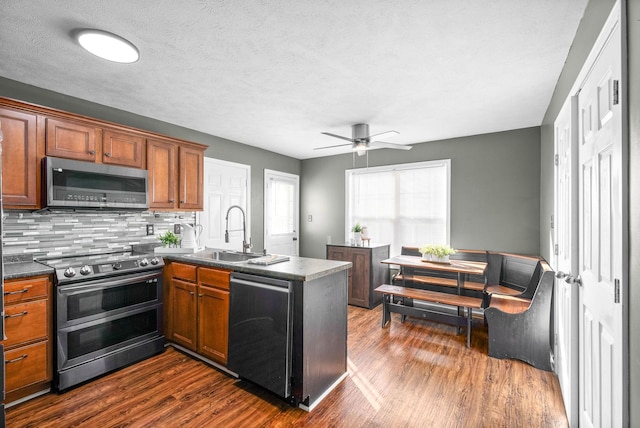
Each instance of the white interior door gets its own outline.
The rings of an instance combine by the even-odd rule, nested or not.
[[[577,98],[570,96],[566,101],[554,124],[555,144],[555,192],[554,237],[555,269],[560,277],[556,279],[554,300],[555,322],[555,367],[562,393],[568,420],[570,426],[576,426],[578,421],[578,399],[579,395],[578,370],[578,331],[578,284],[570,280],[566,281],[566,276],[578,271],[578,217],[577,134]]]
[[[200,239],[200,245],[204,245],[210,248],[228,249],[242,251],[242,216],[240,211],[236,209],[229,213],[229,229],[234,231],[229,233],[229,243],[225,243],[224,236],[226,225],[225,217],[228,209],[233,205],[239,205],[245,210],[246,216],[247,240],[250,240],[250,215],[248,202],[250,198],[250,166],[205,157],[204,164],[204,181],[203,185],[204,201],[204,210],[197,215],[197,221],[204,227]]]
[[[265,170],[264,182],[265,186],[265,215],[264,241],[267,253],[298,256],[299,246],[298,236],[299,224],[299,176],[271,170]]]
[[[623,273],[627,263],[623,259],[623,226],[626,216],[623,212],[623,199],[622,126],[621,105],[617,102],[614,88],[621,79],[621,37],[618,17],[612,31],[605,34],[606,41],[593,63],[586,63],[590,70],[578,94],[579,116],[579,270],[581,285],[579,293],[580,381],[580,425],[584,427],[622,427],[624,422],[625,399],[623,377],[624,365],[623,350],[626,346],[623,337]]]

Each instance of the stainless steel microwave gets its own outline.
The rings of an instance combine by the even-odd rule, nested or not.
[[[148,174],[146,170],[49,157],[43,159],[45,190],[45,206],[51,208],[84,208],[107,209],[147,209],[149,205],[147,189]]]

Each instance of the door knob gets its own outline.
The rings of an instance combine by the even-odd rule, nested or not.
[[[580,275],[576,276],[571,275],[573,274],[563,272],[561,271],[557,271],[555,276],[559,279],[564,279],[566,283],[571,284],[576,284],[580,286],[582,285],[582,283]]]

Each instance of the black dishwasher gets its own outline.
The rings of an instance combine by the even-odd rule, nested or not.
[[[292,332],[292,283],[288,281],[240,273],[232,273],[230,284],[229,340],[228,367],[242,378],[261,386],[287,399],[291,392]]]

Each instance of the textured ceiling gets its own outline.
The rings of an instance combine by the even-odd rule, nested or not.
[[[384,141],[408,144],[540,125],[588,0],[243,0],[108,0],[1,0],[0,5],[0,76],[301,159],[347,152],[348,148],[317,151],[315,147],[340,144],[339,140],[320,134],[324,131],[350,137],[352,123],[369,123],[372,134],[394,129],[400,133]],[[141,51],[141,60],[129,65],[110,63],[83,51],[70,35],[77,28],[96,28],[115,33],[133,42]]]

